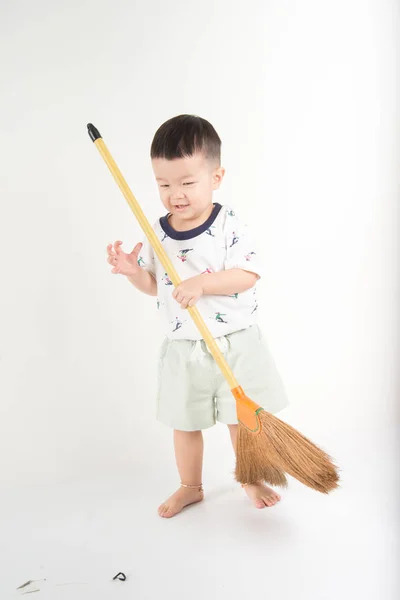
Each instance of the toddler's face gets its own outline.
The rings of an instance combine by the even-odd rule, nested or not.
[[[211,164],[200,152],[192,156],[170,160],[162,158],[152,159],[152,165],[159,189],[161,200],[164,206],[173,216],[175,223],[192,221],[197,219],[207,212],[212,204],[212,197],[213,191],[219,188],[224,174],[224,169]]]

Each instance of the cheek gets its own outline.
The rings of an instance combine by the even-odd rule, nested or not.
[[[161,200],[164,202],[168,199],[169,193],[168,195],[168,190],[162,189],[159,190]]]
[[[196,191],[196,197],[200,203],[207,203],[212,195],[212,188],[206,183],[205,183],[198,187]]]
[[[167,195],[166,196],[165,191],[160,191],[160,192],[159,196],[162,203],[166,209],[169,209],[169,203]]]
[[[204,197],[208,195],[209,191],[208,185],[204,183],[197,186],[196,185],[196,189],[192,190],[190,193],[191,196],[199,200],[204,199]]]

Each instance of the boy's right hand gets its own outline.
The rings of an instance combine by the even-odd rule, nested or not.
[[[138,256],[143,244],[139,243],[135,246],[131,253],[127,254],[121,249],[122,241],[115,241],[114,246],[110,243],[107,247],[108,258],[107,262],[113,266],[111,273],[125,275],[129,277],[134,276],[140,272],[141,268],[138,264]]]

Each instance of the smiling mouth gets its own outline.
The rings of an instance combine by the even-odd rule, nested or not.
[[[175,204],[174,209],[178,210],[182,210],[188,207],[190,205],[176,205]]]

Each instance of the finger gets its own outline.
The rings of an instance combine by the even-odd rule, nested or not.
[[[107,252],[109,256],[113,256],[115,254],[112,249],[112,244],[109,244],[107,247]]]
[[[138,243],[134,248],[131,253],[132,255],[137,256],[139,253],[143,245],[143,243]]]
[[[193,298],[189,301],[188,306],[188,307],[192,307],[194,306],[196,302],[196,298]]]
[[[189,298],[185,297],[184,296],[181,302],[181,307],[182,309],[186,309],[189,301]]]
[[[176,288],[173,293],[172,295],[174,299],[176,299],[179,292],[179,288]]]
[[[113,274],[119,274],[120,272],[120,268],[118,267],[114,267],[111,272]]]
[[[121,248],[120,248],[123,242],[121,241],[116,241],[114,244],[114,248],[117,254],[121,252],[122,252]]]

